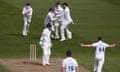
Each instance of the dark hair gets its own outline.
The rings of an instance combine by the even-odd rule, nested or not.
[[[48,28],[52,27],[51,24],[52,23],[49,23],[45,26]]]
[[[52,8],[49,8],[49,11],[54,11],[54,8],[50,7]]]
[[[28,6],[31,4],[28,2],[25,4]]]
[[[98,36],[98,41],[101,40],[102,40],[102,36]]]
[[[67,50],[66,52],[66,56],[69,57],[71,57],[72,53],[71,50]]]
[[[62,4],[68,6],[68,3],[64,3]]]
[[[61,3],[59,1],[54,4],[57,5]]]

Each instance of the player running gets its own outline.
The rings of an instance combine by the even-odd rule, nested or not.
[[[66,40],[65,36],[64,32],[65,34],[64,30],[65,30],[67,35],[67,39],[72,39],[72,33],[68,28],[69,24],[72,24],[70,23],[74,24],[73,20],[72,19],[70,14],[70,10],[68,6],[68,3],[63,3],[63,8],[64,6],[63,10],[64,8],[64,13],[61,26],[60,28],[61,32],[61,40],[59,41],[63,41]]]
[[[51,49],[52,45],[51,39],[50,35],[51,37],[51,30],[52,32],[51,25],[49,22],[46,26],[46,27],[43,31],[40,39],[39,44],[41,47],[43,51],[42,62],[43,66],[51,64],[49,62],[49,61],[51,53]]]
[[[76,60],[76,58],[75,60],[72,56],[72,53],[69,49],[66,53],[66,57],[67,56],[62,62],[62,68],[61,72],[78,72],[78,64]]]
[[[30,25],[33,12],[33,10],[31,6],[30,7],[30,3],[26,3],[26,4],[22,11],[23,17],[24,19],[24,23],[23,32],[22,31],[23,36],[27,36],[28,30]]]
[[[94,72],[102,72],[102,68],[104,63],[105,57],[105,49],[108,47],[113,48],[111,47],[115,47],[115,44],[110,44],[110,45],[102,41],[102,37],[98,37],[98,41],[94,43],[90,44],[85,44],[81,43],[79,44],[83,47],[96,47],[95,58],[94,68]]]

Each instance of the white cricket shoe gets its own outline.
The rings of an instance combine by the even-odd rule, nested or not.
[[[23,32],[23,36],[27,36],[27,33],[25,32]]]
[[[67,39],[62,39],[59,41],[63,41]]]

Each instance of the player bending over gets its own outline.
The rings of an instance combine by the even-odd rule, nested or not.
[[[90,44],[85,44],[81,43],[79,44],[83,47],[96,47],[95,56],[94,70],[94,72],[102,72],[102,68],[104,63],[105,57],[105,50],[108,46],[110,48],[115,47],[115,44],[110,44],[110,45],[102,41],[102,37],[99,36],[98,39],[98,41],[94,43]]]
[[[50,23],[52,26],[52,30],[54,33],[54,22],[58,19],[56,17],[54,8],[49,8],[49,11],[44,21],[45,26],[44,24],[45,28],[47,24]]]

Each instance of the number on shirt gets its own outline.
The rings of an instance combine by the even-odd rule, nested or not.
[[[69,72],[70,72],[74,71],[74,67],[75,66],[71,65],[69,67],[68,65]]]
[[[99,52],[104,52],[105,50],[105,48],[104,47],[100,47],[99,50]]]

